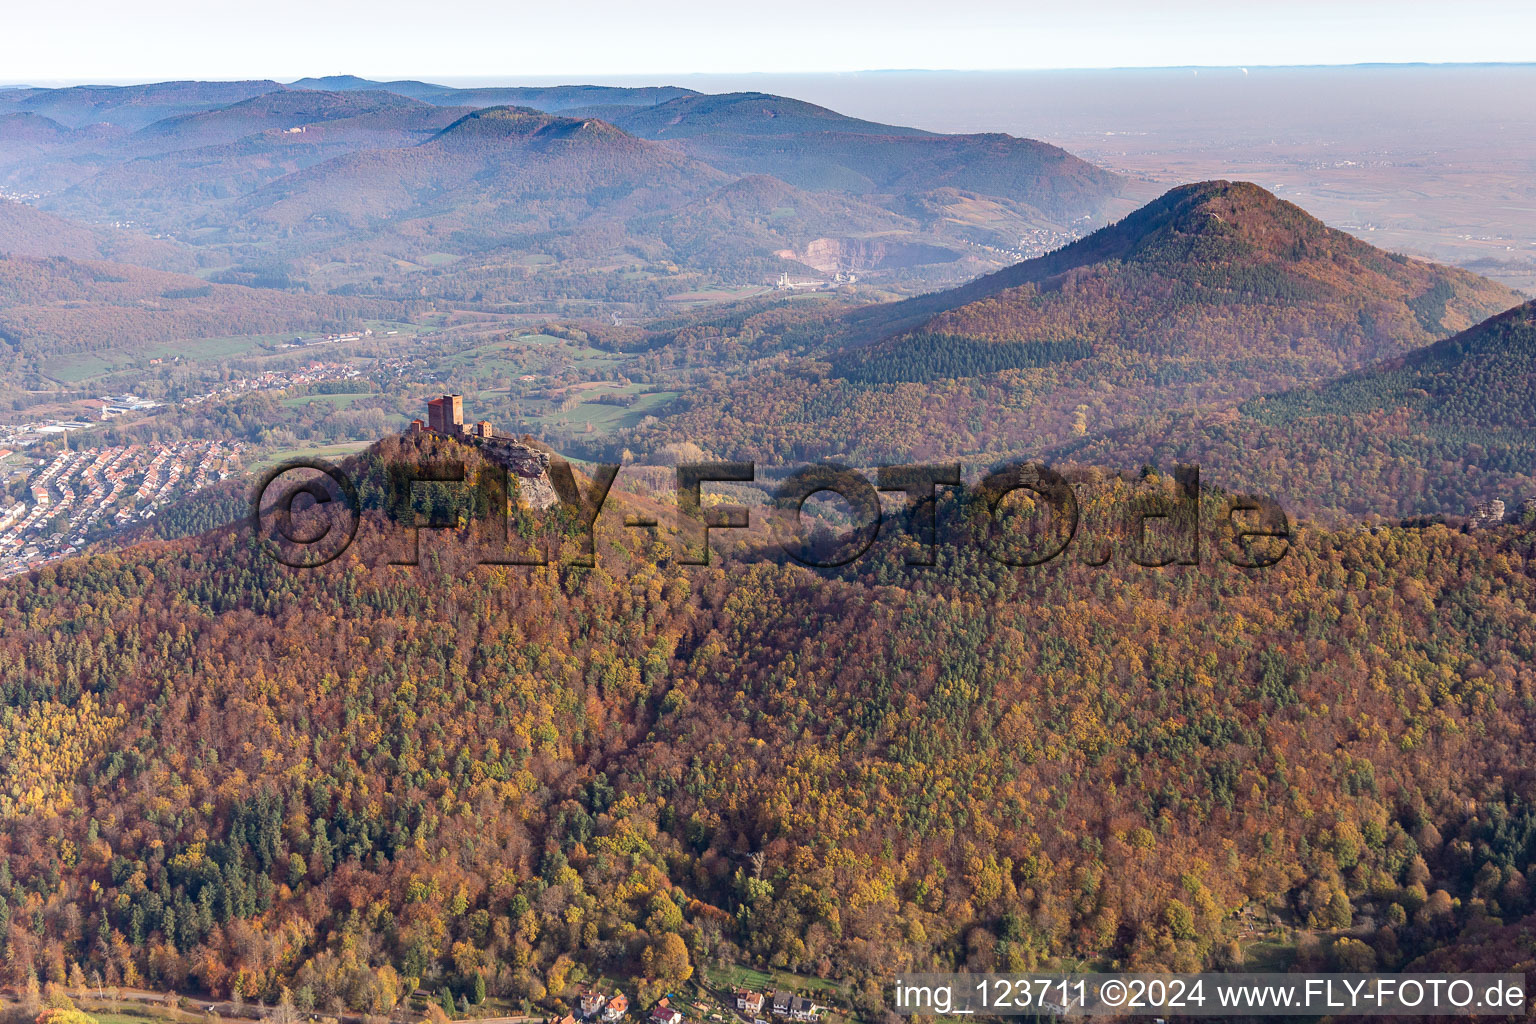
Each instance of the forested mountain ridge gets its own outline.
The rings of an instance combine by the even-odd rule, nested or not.
[[[18,202],[0,201],[0,255],[37,258],[58,257],[126,263],[167,271],[186,272],[197,268],[195,251],[168,240],[147,238],[140,234],[101,227],[90,227]]]
[[[265,131],[304,128],[306,132],[321,123],[351,119],[368,115],[385,115],[405,122],[413,116],[426,116],[441,123],[441,107],[386,92],[334,92],[287,90],[262,95],[224,107],[179,116],[152,123],[124,140],[124,149],[135,155],[227,143]]]
[[[450,235],[439,244],[454,248],[482,248],[481,239],[499,238],[502,245],[514,245],[521,235],[573,234],[576,226],[604,224],[607,230],[588,244],[611,245],[623,217],[658,208],[667,209],[729,182],[728,176],[659,144],[638,139],[601,120],[550,115],[524,108],[492,107],[466,114],[420,145],[350,154],[274,181],[236,204],[241,234],[258,238],[277,229],[340,241],[358,229],[403,234],[424,230]]]
[[[78,128],[70,128],[42,114],[27,111],[0,113],[0,181],[13,185],[33,170],[45,165],[54,165],[45,175],[52,181],[73,181],[90,172],[90,165],[74,166],[73,157],[112,145],[130,133],[127,129],[107,124],[96,124]]]
[[[1071,245],[952,290],[891,304],[829,311],[820,321],[765,312],[752,327],[755,351],[802,358],[764,360],[751,375],[722,375],[711,388],[678,398],[669,421],[636,429],[617,442],[637,452],[684,438],[715,454],[790,463],[837,456],[864,464],[918,458],[1043,456],[1140,422],[1152,428],[1174,409],[1229,408],[1259,395],[1312,385],[1413,350],[1519,303],[1516,292],[1470,273],[1388,254],[1331,228],[1250,183],[1209,182],[1177,188],[1134,214]]]
[[[601,545],[598,569],[471,567],[449,537],[424,538],[419,568],[385,568],[386,542],[400,531],[371,512],[352,551],[322,570],[295,573],[268,560],[240,528],[61,564],[0,585],[0,922],[12,971],[53,979],[79,963],[110,981],[271,999],[286,985],[305,1006],[385,1013],[415,985],[486,990],[561,1008],[583,976],[643,977],[655,995],[703,960],[744,958],[847,982],[861,1011],[874,1013],[893,969],[1025,969],[1079,961],[1182,970],[1241,962],[1244,932],[1270,914],[1299,928],[1304,965],[1390,968],[1530,919],[1534,839],[1531,708],[1536,704],[1536,546],[1518,531],[1298,529],[1292,554],[1267,571],[1242,571],[1218,559],[1167,571],[1061,560],[1035,570],[1005,569],[947,531],[936,569],[911,569],[886,545],[832,577],[771,560],[687,568],[632,529]],[[392,467],[416,442],[388,442],[353,467],[367,504],[384,502]],[[1094,503],[1125,501],[1130,491],[1108,480]]]
[[[621,125],[631,132],[653,138],[690,138],[717,134],[781,136],[812,133],[859,134],[881,136],[913,136],[934,137],[936,133],[913,128],[888,125],[848,116],[819,105],[788,97],[756,92],[740,92],[721,94],[691,94],[679,96],[657,104],[634,105],[622,115]]]
[[[343,153],[416,144],[464,114],[465,109],[437,106],[386,92],[335,93],[282,90],[264,93],[236,103],[169,116],[132,131],[107,134],[81,129],[10,155],[0,144],[0,181],[43,195],[37,201],[51,210],[96,222],[109,215],[116,220],[131,220],[162,232],[183,232],[233,198],[244,195],[278,177]]]
[[[213,284],[189,275],[163,272],[125,264],[53,257],[45,258],[0,257],[0,367],[20,382],[40,372],[46,358],[62,353],[137,347],[151,342],[196,337],[217,337],[239,329],[272,333],[335,330],[356,327],[364,317],[389,313],[389,308],[370,300],[326,295],[291,294],[236,285]]]
[[[531,106],[549,112],[600,104],[607,106],[650,105],[695,93],[679,87],[630,88],[575,85],[561,86],[458,88],[420,82],[376,82],[352,76],[341,75],[319,78],[307,78],[286,84],[271,81],[229,82],[175,82],[122,86],[79,86],[63,88],[20,88],[0,91],[0,112],[14,111],[42,115],[73,129],[106,124],[137,130],[164,119],[222,109],[260,97],[281,104],[283,94],[311,92],[388,94],[450,107],[477,107],[507,105]]]
[[[378,82],[347,75],[302,79],[288,84],[285,88],[336,91],[386,91],[443,105],[458,106],[526,106],[552,113],[597,106],[610,109],[631,106],[650,106],[683,96],[697,95],[694,90],[674,86],[630,87],[578,85],[506,87],[496,86],[458,88],[417,81]]]
[[[464,115],[420,145],[348,154],[278,179],[230,207],[241,238],[288,238],[321,250],[366,230],[370,246],[403,252],[427,247],[474,256],[532,246],[564,256],[608,254],[617,246],[749,279],[767,279],[808,259],[818,242],[861,251],[860,265],[916,266],[954,264],[971,245],[969,232],[932,213],[920,219],[893,212],[872,198],[831,190],[806,190],[761,174],[734,177],[674,146],[637,137],[598,117],[553,115],[526,108],[490,107]],[[1029,215],[1019,207],[998,207],[998,220],[1026,224]],[[827,239],[828,225],[836,225],[840,238]]]
[[[861,193],[920,193],[943,188],[961,189],[1031,205],[1045,216],[1062,221],[1101,215],[1125,185],[1122,179],[1047,143],[999,134],[948,135],[863,121],[802,101],[759,93],[684,96],[659,105],[627,107],[612,114],[616,124],[646,138],[672,140],[700,159],[738,174],[769,174],[803,188]]]
[[[383,92],[330,93],[286,91],[262,95],[234,105],[158,121],[109,146],[79,156],[68,165],[73,173],[88,163],[92,172],[49,197],[48,205],[84,218],[106,209],[148,224],[183,230],[204,222],[219,223],[221,210],[231,200],[250,193],[279,178],[343,154],[415,145],[430,138],[463,114],[464,109],[440,107]]]
[[[268,80],[219,82],[187,81],[121,86],[100,86],[86,85],[61,88],[25,88],[0,92],[0,109],[40,114],[72,128],[104,123],[135,129],[166,117],[234,103],[281,89],[278,83]]]
[[[917,322],[916,331],[1001,342],[1075,340],[1123,347],[1158,355],[1195,355],[1233,359],[1263,354],[1274,339],[1285,338],[1290,348],[1310,347],[1319,359],[1331,348],[1336,366],[1360,365],[1383,355],[1397,354],[1473,324],[1518,300],[1512,291],[1465,271],[1415,261],[1380,250],[1323,223],[1250,182],[1209,181],[1179,187],[1116,223],[1042,257],[1020,263],[957,288],[855,315],[856,322]]]
[[[1286,495],[1300,507],[1331,507],[1359,515],[1470,514],[1476,504],[1498,497],[1514,513],[1521,500],[1536,497],[1536,304],[1526,303],[1440,342],[1321,385],[1254,399],[1235,409],[1138,425],[1063,449],[1064,456],[1104,463],[1198,461],[1216,469],[1220,483]]]
[[[510,247],[565,261],[639,261],[652,274],[680,264],[734,286],[770,284],[780,273],[832,275],[838,270],[947,284],[998,266],[1010,250],[1039,248],[1121,208],[1124,180],[1045,143],[999,135],[945,135],[855,119],[803,101],[757,93],[708,96],[673,87],[630,89],[587,86],[455,89],[417,82],[376,83],[340,76],[293,83],[172,83],[143,87],[19,90],[0,95],[0,183],[46,209],[91,223],[130,221],[137,231],[173,236],[203,250],[205,264],[293,261],[327,273],[326,287],[376,288],[403,273],[393,260],[494,259]],[[630,225],[629,188],[580,190],[581,168],[552,166],[541,172],[539,212],[519,224],[482,209],[495,198],[475,194],[479,165],[465,165],[466,178],[434,175],[421,207],[442,215],[441,232],[396,224],[392,204],[364,231],[346,201],[305,210],[304,228],[262,233],[261,205],[273,195],[360,192],[359,209],[378,210],[381,190],[397,187],[402,165],[417,162],[465,112],[519,109],[633,130],[610,137],[620,164],[639,154],[622,140],[661,142],[642,162],[659,173],[641,224]],[[764,209],[755,219],[701,232],[707,218],[689,202],[734,180],[750,188],[772,176],[813,197]],[[689,224],[677,230],[657,229],[654,215],[673,211]],[[341,253],[323,243],[340,228],[352,244]],[[460,218],[453,204],[463,196],[481,207]],[[612,171],[607,157],[593,153],[594,164]],[[577,183],[569,195],[560,186],[567,176]]]

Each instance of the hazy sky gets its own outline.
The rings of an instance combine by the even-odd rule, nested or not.
[[[1536,2],[1526,0],[1276,0],[1220,3],[1202,0],[774,0],[748,3],[687,0],[624,0],[531,4],[509,0],[365,0],[270,0],[236,5],[222,0],[76,0],[66,4],[8,3],[0,19],[0,80],[11,83],[186,78],[291,78],[344,72],[373,77],[479,77],[505,81],[531,77],[683,73],[835,71],[904,68],[971,69],[1445,61],[1523,61],[1536,59]]]

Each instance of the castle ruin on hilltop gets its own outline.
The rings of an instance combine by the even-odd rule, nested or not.
[[[474,445],[499,464],[505,466],[516,479],[521,500],[531,508],[542,511],[556,504],[558,499],[548,473],[550,454],[510,438],[496,436],[490,421],[479,421],[466,429],[463,416],[463,395],[454,393],[431,399],[427,402],[428,420],[414,419],[410,427],[410,435],[417,436],[429,433],[449,437]]]
[[[479,421],[466,430],[463,418],[463,396],[456,393],[443,395],[428,401],[428,418],[425,423],[418,419],[412,421],[411,432],[417,434],[426,431],[462,439],[468,437],[487,439],[495,437],[490,421]]]

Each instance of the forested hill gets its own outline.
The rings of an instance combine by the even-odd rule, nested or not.
[[[56,565],[0,585],[0,921],[12,973],[65,978],[74,964],[116,983],[273,999],[288,985],[300,1006],[385,1013],[416,984],[568,1006],[583,977],[637,978],[645,1001],[709,959],[749,960],[849,983],[844,996],[871,1018],[894,970],[1090,965],[1180,968],[1237,964],[1269,920],[1293,929],[1303,966],[1401,968],[1438,949],[1438,963],[1521,971],[1531,962],[1478,962],[1532,912],[1536,546],[1516,531],[1300,529],[1291,554],[1270,570],[1241,570],[1210,554],[1199,567],[1083,566],[1074,555],[1035,570],[1005,570],[956,537],[931,570],[908,569],[888,544],[831,578],[774,561],[686,567],[634,529],[600,545],[600,568],[472,568],[441,535],[424,539],[420,568],[385,568],[378,519],[369,519],[352,551],[323,569],[297,573],[259,555],[240,528]],[[365,500],[376,502],[403,447],[391,441],[354,466]],[[1129,501],[1128,485],[1104,481],[1102,501]]]
[[[752,324],[751,344],[761,353],[780,345],[805,361],[762,363],[753,374],[728,374],[678,399],[666,421],[636,428],[616,445],[636,452],[684,439],[722,457],[785,461],[839,458],[865,464],[923,458],[1042,456],[1137,424],[1152,433],[1171,411],[1229,409],[1261,395],[1312,386],[1418,349],[1520,303],[1517,293],[1476,275],[1383,252],[1331,228],[1252,184],[1217,181],[1179,187],[1126,219],[1072,245],[959,288],[904,302],[824,314],[821,322],[765,313]],[[1145,450],[1128,464],[1138,467],[1153,454]],[[747,331],[722,323],[719,334]]]
[[[673,87],[627,89],[590,86],[458,89],[411,81],[377,83],[341,75],[293,83],[177,83],[113,88],[23,89],[0,92],[0,182],[51,212],[87,223],[131,222],[135,231],[180,239],[207,265],[280,261],[294,264],[298,276],[325,268],[326,286],[378,291],[379,268],[455,256],[471,262],[446,275],[494,276],[473,266],[515,249],[573,262],[584,283],[570,297],[606,293],[587,273],[616,259],[686,267],[712,284],[763,285],[778,277],[856,269],[865,286],[882,280],[906,294],[925,281],[938,287],[996,267],[1017,246],[1036,247],[1124,209],[1123,179],[1044,142],[995,134],[948,135],[865,121],[802,101],[755,92],[708,96]],[[763,216],[716,226],[698,202],[732,183],[772,194],[787,182],[793,192]],[[505,133],[516,113],[544,118],[542,132],[523,142],[592,141],[577,160],[560,158],[549,145],[519,148],[509,132],[488,164],[446,144]],[[420,294],[411,284],[393,294]]]
[[[996,133],[952,135],[863,121],[799,100],[759,93],[683,96],[658,105],[625,107],[611,113],[617,125],[648,138],[674,141],[695,157],[736,174],[769,174],[802,188],[864,194],[931,196],[939,190],[955,190],[1025,204],[1036,213],[1063,223],[1088,217],[1098,223],[1125,186],[1125,180],[1048,143]]]
[[[758,92],[740,92],[721,94],[689,94],[672,97],[660,104],[631,105],[620,117],[625,129],[648,137],[680,139],[713,136],[865,135],[887,137],[936,137],[936,133],[857,119],[810,102]]]
[[[691,90],[673,86],[627,88],[607,86],[574,85],[554,86],[457,88],[416,81],[377,82],[349,75],[302,79],[289,84],[286,88],[334,91],[386,91],[447,106],[527,106],[550,112],[600,105],[610,108],[659,104],[678,97],[696,94]]]
[[[454,121],[427,141],[412,147],[353,153],[285,177],[239,201],[242,223],[251,231],[303,229],[338,238],[364,226],[379,228],[393,220],[405,231],[430,212],[437,217],[433,224],[452,225],[468,235],[546,231],[552,222],[577,222],[676,205],[684,198],[719,188],[730,178],[660,144],[638,139],[601,120],[559,117],[524,108],[496,107],[479,110]]]
[[[338,296],[277,292],[236,285],[216,284],[185,274],[167,273],[121,263],[66,259],[60,255],[45,259],[0,256],[0,368],[26,382],[42,373],[48,357],[67,352],[97,351],[115,346],[135,346],[157,341],[212,336],[236,330],[282,332],[356,328],[365,317],[386,314],[391,308],[375,300]]]
[[[186,81],[120,86],[85,85],[60,88],[25,88],[5,91],[0,97],[0,109],[39,114],[68,126],[79,128],[105,123],[130,128],[139,128],[163,118],[235,103],[282,88],[277,82],[263,81],[207,82]]]
[[[1518,302],[1514,292],[1463,270],[1418,262],[1380,250],[1328,226],[1250,182],[1210,181],[1178,187],[1119,222],[1045,256],[1023,262],[960,287],[853,316],[866,332],[883,324],[911,327],[914,333],[968,337],[997,342],[1078,341],[1160,354],[1240,359],[1263,356],[1278,342],[1345,366],[1406,351],[1473,324]]]
[[[1064,450],[1071,457],[1114,464],[1145,459],[1195,461],[1217,468],[1220,482],[1289,496],[1296,504],[1392,516],[1430,513],[1468,515],[1476,504],[1498,497],[1513,514],[1522,500],[1536,496],[1536,304],[1527,303],[1439,343],[1326,384],[1256,399],[1234,411],[1141,424]]]
[[[186,272],[196,268],[196,256],[186,247],[167,240],[151,239],[135,234],[73,222],[20,203],[0,201],[0,258],[19,257],[62,257],[78,260],[114,261],[169,271]]]

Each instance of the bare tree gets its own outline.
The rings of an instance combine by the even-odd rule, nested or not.
[[[29,966],[19,990],[19,1002],[23,1016],[30,1018],[38,1014],[40,1007],[40,993],[36,971]]]
[[[294,1006],[290,990],[286,986],[281,989],[280,997],[273,1012],[266,1018],[274,1024],[298,1024],[299,1017]]]

